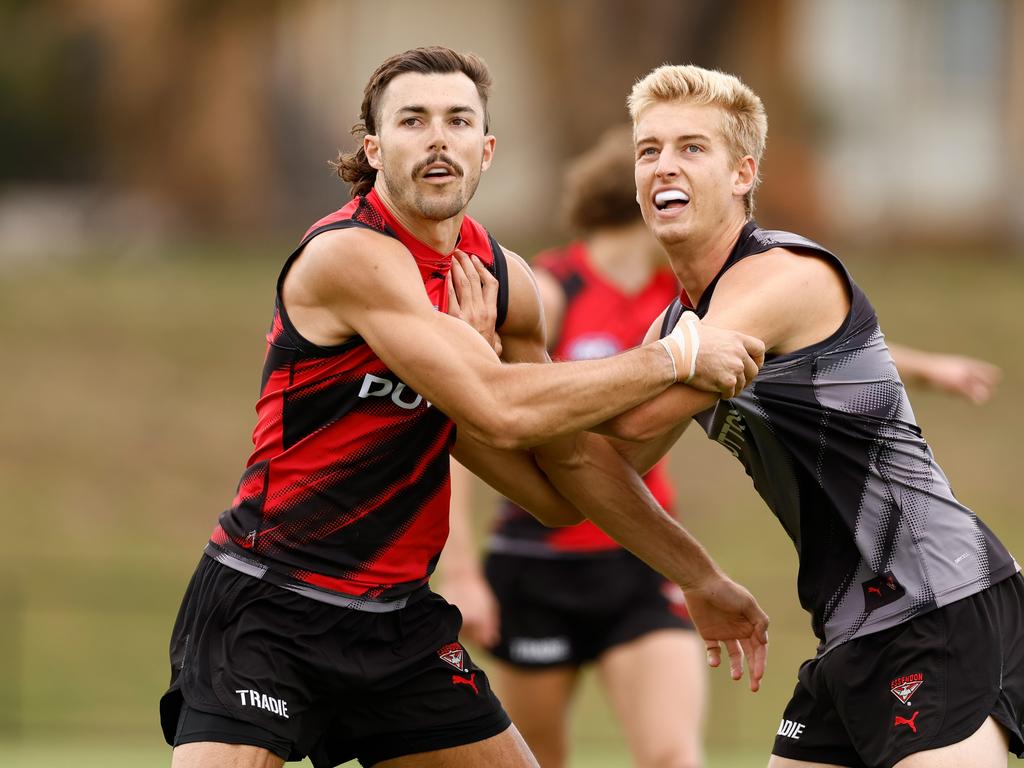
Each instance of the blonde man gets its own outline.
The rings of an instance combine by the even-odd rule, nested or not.
[[[663,66],[636,84],[628,101],[634,124],[636,194],[648,227],[665,248],[683,291],[649,330],[648,341],[665,335],[688,309],[712,323],[758,336],[767,344],[766,363],[755,382],[740,395],[722,400],[676,386],[599,428],[635,443],[632,460],[640,471],[665,452],[692,419],[743,463],[755,486],[795,544],[799,557],[798,593],[820,641],[817,655],[801,667],[794,695],[783,714],[769,766],[975,767],[1005,766],[1007,749],[1022,754],[1021,716],[1024,711],[1024,587],[1016,561],[978,517],[956,499],[921,434],[872,307],[841,262],[821,246],[793,233],[761,229],[751,218],[768,123],[760,99],[736,77],[691,66]]]

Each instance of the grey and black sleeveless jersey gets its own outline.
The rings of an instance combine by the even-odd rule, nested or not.
[[[852,638],[879,631],[979,591],[1015,573],[1019,568],[1005,548],[971,510],[957,501],[919,428],[870,303],[838,259],[819,245],[789,232],[763,230],[749,221],[725,265],[703,295],[695,313],[704,317],[720,276],[745,257],[779,247],[812,254],[835,263],[848,282],[852,306],[844,323],[831,337],[795,353],[769,357],[754,382],[738,397],[723,401],[694,418],[713,439],[742,461],[756,488],[793,540],[799,556],[798,592],[801,604],[810,614],[821,654]],[[662,336],[673,328],[684,308],[677,299],[667,311]]]

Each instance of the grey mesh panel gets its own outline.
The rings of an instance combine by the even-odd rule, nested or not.
[[[780,245],[815,250],[844,269],[852,292],[851,309],[845,325],[828,341],[793,355],[768,360],[755,382],[737,398],[723,402],[695,417],[710,437],[740,459],[761,496],[782,523],[799,554],[798,592],[802,605],[810,612],[822,653],[849,639],[891,627],[921,613],[973,594],[1017,571],[1017,565],[1003,547],[971,511],[957,501],[921,433],[870,303],[835,257],[809,241],[781,232],[766,233],[748,226],[721,274],[747,255]],[[869,610],[866,588],[889,572],[905,593]],[[698,315],[705,312],[711,296],[703,296]]]

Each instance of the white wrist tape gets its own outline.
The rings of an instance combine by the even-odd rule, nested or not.
[[[679,321],[668,336],[658,340],[669,354],[673,365],[673,372],[675,380],[687,383],[692,380],[696,372],[697,353],[699,349],[700,335],[698,327],[699,319],[693,312],[686,312],[681,317]],[[686,379],[680,379],[680,371],[686,372]]]
[[[674,343],[670,345],[670,341],[668,337],[664,337],[657,340],[664,348],[668,354],[673,370],[673,380],[678,381],[678,370],[676,360],[676,354],[673,350]]]
[[[700,334],[698,329],[699,319],[695,313],[687,312],[681,317],[681,322],[685,322],[685,326],[689,336],[690,344],[690,348],[689,371],[688,376],[684,379],[684,383],[690,383],[696,374],[697,364],[697,360],[700,344]]]

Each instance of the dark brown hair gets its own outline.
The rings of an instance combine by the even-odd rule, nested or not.
[[[488,95],[492,82],[486,63],[474,53],[462,54],[440,45],[412,49],[388,58],[372,74],[365,88],[358,121],[352,128],[352,134],[360,143],[365,135],[377,133],[381,97],[388,84],[397,76],[405,73],[436,74],[463,73],[475,84],[484,108],[484,132],[489,133]],[[361,145],[355,153],[340,153],[332,164],[340,178],[351,185],[352,197],[367,194],[374,185],[377,171],[369,165],[364,151]]]
[[[636,197],[634,173],[635,163],[632,129],[627,124],[607,130],[593,147],[573,161],[567,169],[564,182],[565,198],[563,214],[567,224],[584,235],[601,228],[630,224],[642,216]]]

